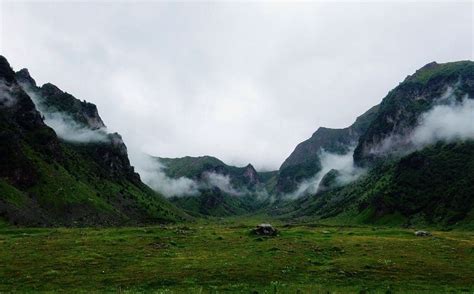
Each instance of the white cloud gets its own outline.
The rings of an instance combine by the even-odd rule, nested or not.
[[[136,171],[140,174],[142,181],[156,191],[162,193],[165,197],[186,196],[194,196],[199,194],[199,183],[196,182],[188,178],[182,177],[175,179],[167,176],[164,171],[164,166],[157,160],[149,156],[134,149],[129,150],[129,157],[135,164]]]
[[[208,172],[204,174],[204,178],[206,182],[206,184],[212,187],[216,187],[223,191],[224,192],[234,196],[240,196],[244,194],[242,191],[239,191],[233,187],[231,183],[230,178],[228,175],[223,175],[221,174]]]
[[[101,142],[105,142],[109,141],[106,129],[97,129],[93,130],[89,128],[83,126],[79,124],[66,113],[58,112],[41,112],[44,117],[45,124],[52,128],[56,133],[59,137],[68,142],[81,143]]]
[[[424,114],[419,125],[412,134],[412,140],[416,147],[422,147],[433,143],[440,140],[447,141],[474,139],[474,99],[469,99],[466,97],[460,102],[453,101],[446,105],[440,105],[436,106],[431,110]]]
[[[337,170],[339,174],[336,179],[339,185],[344,185],[353,181],[360,177],[365,171],[365,170],[354,165],[353,157],[354,147],[345,154],[337,154],[324,151],[325,150],[320,150],[319,156],[321,165],[321,170],[312,177],[300,183],[294,192],[284,195],[283,198],[290,199],[294,199],[309,194],[314,194],[318,192],[318,188],[324,176],[331,170]]]
[[[408,74],[432,60],[440,62],[472,58],[472,3],[373,3],[294,2],[290,3],[256,2],[208,3],[147,1],[138,3],[116,2],[40,2],[6,1],[1,6],[2,41],[0,50],[16,69],[28,67],[34,78],[41,83],[52,82],[78,97],[95,103],[107,125],[121,134],[128,145],[142,146],[148,154],[166,157],[213,155],[229,163],[243,165],[250,162],[259,169],[276,169],[298,143],[309,137],[318,126],[345,127],[368,108],[378,103],[383,96]]]
[[[392,154],[404,155],[440,141],[444,141],[449,142],[457,140],[461,140],[474,139],[474,99],[470,99],[466,94],[460,101],[455,94],[455,88],[449,86],[444,94],[437,98],[432,108],[419,116],[417,125],[412,130],[407,130],[403,133],[390,134],[370,149],[370,153],[377,156],[382,156]]]
[[[16,104],[16,99],[12,93],[15,89],[13,86],[9,85],[2,79],[0,79],[0,107],[10,107]]]

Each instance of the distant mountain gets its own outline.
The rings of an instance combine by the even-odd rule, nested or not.
[[[167,176],[176,179],[183,177],[196,181],[199,192],[195,195],[185,195],[169,198],[173,203],[193,214],[216,216],[226,216],[253,212],[263,207],[268,201],[269,196],[266,194],[265,183],[269,178],[267,173],[259,174],[251,164],[244,167],[237,167],[228,165],[216,158],[211,156],[193,157],[188,156],[181,158],[154,158],[163,166],[163,170]]]
[[[169,222],[187,218],[187,216],[141,182],[139,176],[130,164],[125,146],[119,134],[108,134],[95,105],[77,99],[51,84],[38,87],[25,68],[15,74],[5,58],[0,55],[0,218],[17,225],[56,226],[113,225]],[[61,138],[45,123],[55,123],[58,130],[65,128]]]
[[[405,225],[429,224],[447,226],[458,225],[471,226],[474,222],[474,109],[474,61],[462,61],[444,64],[430,63],[408,77],[387,95],[365,129],[361,134],[354,152],[355,166],[364,167],[367,172],[357,180],[345,185],[333,185],[338,178],[338,171],[331,171],[322,180],[320,185],[326,187],[315,194],[306,196],[271,209],[272,213],[292,218],[332,219],[352,223],[371,223]],[[451,120],[460,123],[455,126]]]

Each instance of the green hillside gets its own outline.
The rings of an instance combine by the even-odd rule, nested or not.
[[[165,200],[159,195],[143,184],[130,165],[125,147],[118,134],[108,134],[108,141],[91,143],[68,143],[58,138],[53,130],[44,124],[42,116],[36,109],[30,97],[17,82],[14,73],[4,57],[0,57],[0,80],[3,86],[0,109],[0,218],[12,224],[32,226],[59,226],[114,225],[169,222],[185,219],[186,215]]]

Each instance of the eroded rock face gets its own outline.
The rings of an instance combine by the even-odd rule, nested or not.
[[[278,230],[274,228],[271,224],[259,224],[252,232],[257,235],[264,236],[275,236],[278,234]]]
[[[245,167],[244,171],[243,176],[247,181],[247,185],[253,186],[260,183],[260,182],[257,171],[255,169],[251,164],[249,164]]]
[[[281,193],[286,193],[294,191],[300,183],[304,180],[312,177],[321,170],[320,154],[322,150],[332,153],[341,154],[346,154],[358,142],[359,138],[367,129],[370,124],[375,118],[377,114],[379,105],[373,107],[357,118],[355,122],[349,127],[341,129],[336,129],[321,127],[308,139],[297,145],[295,149],[283,163],[280,168],[277,183],[277,191]]]

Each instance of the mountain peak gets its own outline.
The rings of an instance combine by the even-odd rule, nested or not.
[[[42,85],[41,90],[44,94],[46,96],[50,96],[58,94],[60,94],[64,93],[63,91],[53,84],[51,83],[46,83]]]
[[[15,75],[17,80],[20,84],[25,84],[29,86],[32,86],[37,87],[36,82],[31,76],[27,68],[20,69],[22,70],[17,71]]]
[[[6,58],[4,56],[0,55],[0,78],[4,78],[8,83],[13,82],[15,79],[15,74]]]

